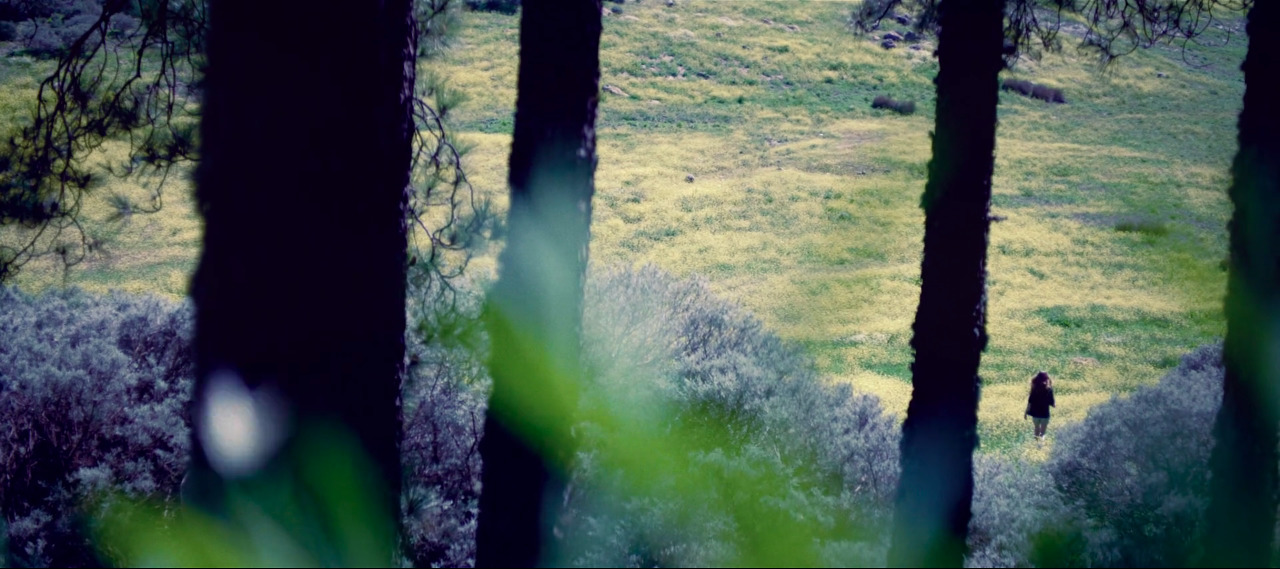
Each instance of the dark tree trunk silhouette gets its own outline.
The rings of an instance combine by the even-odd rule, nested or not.
[[[1222,404],[1214,428],[1216,444],[1211,455],[1211,494],[1205,543],[1206,563],[1210,566],[1270,566],[1276,514],[1277,468],[1277,390],[1280,386],[1280,370],[1275,359],[1280,327],[1280,106],[1280,88],[1270,75],[1280,64],[1280,3],[1258,0],[1248,13],[1248,51],[1242,67],[1246,84],[1243,107],[1238,120],[1238,151],[1233,164],[1233,182],[1229,192],[1235,209],[1230,225],[1230,257],[1226,303],[1227,329],[1224,347],[1225,373]]]
[[[943,0],[940,5],[941,31],[938,45],[937,108],[931,160],[922,205],[926,215],[920,300],[913,328],[913,392],[903,430],[900,479],[889,562],[891,566],[962,566],[973,495],[972,454],[977,444],[977,409],[980,389],[979,362],[987,341],[985,276],[998,98],[997,77],[1002,67],[1003,0]]]
[[[411,0],[348,2],[332,6],[297,0],[250,2],[212,1],[207,76],[201,125],[202,158],[196,174],[196,198],[205,222],[204,246],[191,290],[196,307],[196,415],[202,410],[213,373],[230,372],[252,389],[267,385],[278,392],[290,412],[283,449],[264,469],[298,482],[303,474],[292,444],[321,424],[336,425],[351,434],[373,464],[386,491],[379,513],[396,520],[399,510],[399,380],[404,361],[407,193],[413,126],[411,116],[414,78]],[[201,442],[210,434],[196,420],[191,484],[198,503],[214,510],[229,482]]]
[[[489,366],[494,383],[481,446],[483,469],[477,539],[477,565],[485,567],[530,567],[553,558],[543,548],[549,544],[563,486],[562,474],[571,452],[568,425],[576,404],[575,384],[580,377],[581,317],[596,159],[594,128],[598,97],[601,0],[527,0],[522,3],[518,89],[509,177],[511,199],[507,245],[500,258],[500,275],[486,307],[486,321],[492,345]]]

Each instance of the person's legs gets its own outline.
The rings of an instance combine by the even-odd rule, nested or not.
[[[1035,435],[1038,439],[1043,437],[1047,430],[1048,418],[1033,417],[1033,421],[1035,428]]]

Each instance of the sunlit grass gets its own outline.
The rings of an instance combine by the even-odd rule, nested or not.
[[[853,3],[690,0],[669,8],[662,2],[627,3],[604,20],[601,82],[626,94],[601,94],[592,258],[600,266],[652,262],[678,275],[704,274],[719,292],[743,303],[779,333],[806,346],[827,376],[879,395],[890,411],[902,415],[910,396],[910,327],[916,306],[923,216],[918,206],[925,179],[933,117],[931,49],[887,51],[850,33],[845,24]],[[1226,48],[1200,49],[1208,68],[1189,67],[1171,47],[1131,54],[1101,73],[1091,55],[1076,53],[1068,36],[1066,52],[1020,63],[1011,75],[1064,89],[1070,104],[1057,106],[1002,92],[993,207],[989,265],[989,349],[983,357],[982,449],[1037,456],[1023,412],[1028,379],[1040,368],[1054,376],[1059,402],[1050,431],[1083,418],[1091,405],[1157,380],[1183,353],[1223,333],[1225,223],[1230,211],[1225,192],[1243,83],[1238,68],[1245,44],[1238,35]],[[468,12],[460,41],[443,59],[424,64],[469,97],[450,117],[462,140],[474,146],[466,161],[470,180],[504,212],[506,164],[516,89],[518,17]],[[135,217],[112,242],[109,256],[72,268],[66,281],[90,288],[183,294],[199,247],[200,226],[185,188],[174,184],[161,214]],[[917,101],[918,112],[905,117],[869,108],[878,93]],[[61,271],[42,263],[25,272],[19,283],[33,288],[61,282]],[[476,271],[493,272],[491,256],[472,264]]]

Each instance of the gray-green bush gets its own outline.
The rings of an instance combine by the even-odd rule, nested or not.
[[[52,0],[44,2],[12,2],[8,11],[14,19],[23,18],[15,26],[15,39],[20,42],[27,53],[40,57],[54,57],[60,54],[94,24],[103,12],[101,2],[97,0]]]
[[[652,267],[606,271],[590,279],[585,312],[586,358],[593,377],[576,431],[581,445],[559,528],[574,565],[707,565],[734,558],[770,528],[734,512],[747,511],[804,519],[823,562],[832,565],[876,565],[884,563],[885,537],[897,475],[897,426],[873,398],[822,382],[801,352],[783,342],[742,309],[713,295],[705,281],[676,279]],[[111,562],[111,552],[96,552],[82,529],[108,505],[100,499],[107,490],[176,507],[177,487],[187,459],[191,312],[189,306],[151,298],[61,291],[32,296],[0,288],[0,502],[8,564],[72,566]],[[1221,390],[1221,347],[1208,345],[1189,354],[1161,382],[1095,407],[1084,421],[1061,429],[1048,462],[1036,464],[983,455],[975,464],[976,489],[968,566],[1171,566],[1192,563],[1207,501],[1208,458]],[[472,565],[480,464],[477,449],[489,381],[483,368],[485,341],[478,320],[480,292],[475,287],[459,290],[449,311],[432,302],[410,302],[409,368],[404,387],[404,519],[407,561],[416,565],[465,566]],[[658,486],[637,494],[599,454],[609,435],[594,409],[644,408],[694,439]],[[676,482],[707,477],[736,483],[689,495]],[[415,298],[432,298],[434,292],[411,286]]]
[[[1074,566],[1070,563],[1077,557],[1082,544],[1076,539],[1081,523],[1078,513],[1067,506],[1043,465],[991,455],[977,455],[974,468],[975,490],[968,542],[970,549],[965,566],[979,567]],[[1069,551],[1065,553],[1056,550],[1066,546]]]
[[[677,279],[651,268],[610,271],[592,278],[586,304],[587,355],[596,379],[590,392],[623,398],[618,404],[642,403],[661,406],[672,423],[701,434],[683,464],[747,484],[701,497],[677,493],[613,494],[619,473],[598,462],[596,425],[585,421],[577,427],[581,444],[562,526],[578,564],[706,564],[730,558],[745,545],[741,536],[771,530],[732,516],[743,500],[762,500],[765,511],[812,520],[824,562],[834,564],[882,564],[890,501],[897,477],[897,428],[874,398],[822,383],[802,354],[773,335],[745,311],[712,295],[705,281]],[[92,565],[112,558],[98,558],[82,527],[107,505],[91,501],[107,489],[177,507],[177,487],[187,460],[191,314],[188,306],[117,294],[100,297],[70,290],[33,297],[0,288],[0,436],[7,436],[0,457],[0,508],[6,521],[11,564]],[[408,339],[409,370],[403,387],[405,488],[402,495],[406,561],[419,566],[468,566],[473,564],[480,462],[477,450],[489,382],[483,368],[485,341],[478,319],[480,293],[475,288],[458,290],[448,311],[440,308],[438,292],[411,285]],[[51,435],[23,440],[27,432]],[[690,473],[669,472],[672,480]]]
[[[52,292],[33,298],[10,288],[0,288],[0,511],[8,524],[8,563],[19,565],[85,566],[99,564],[95,552],[83,534],[83,522],[106,505],[83,500],[99,490],[116,490],[132,497],[144,497],[172,503],[188,457],[186,402],[190,398],[192,363],[188,350],[191,318],[190,308],[151,298],[118,294],[95,296],[73,290]]]
[[[1182,566],[1192,563],[1197,553],[1194,548],[1203,529],[1203,515],[1208,499],[1208,459],[1212,446],[1212,426],[1221,402],[1222,365],[1220,344],[1202,347],[1183,357],[1180,365],[1157,384],[1141,388],[1126,398],[1115,398],[1090,410],[1086,420],[1061,430],[1047,466],[1060,493],[1087,519],[1090,564],[1113,566]]]
[[[1193,563],[1207,500],[1208,458],[1212,445],[1211,428],[1220,404],[1222,375],[1221,344],[1201,347],[1183,357],[1180,364],[1159,382],[1092,408],[1084,421],[1061,428],[1046,464],[1025,463],[997,456],[981,456],[975,465],[976,488],[969,540],[971,552],[966,562],[969,567],[1062,566],[1183,566]]]
[[[824,563],[835,565],[883,564],[886,527],[897,478],[897,426],[873,396],[852,393],[848,386],[824,384],[801,351],[764,329],[761,322],[736,305],[715,297],[704,279],[677,280],[655,268],[610,270],[591,279],[584,324],[588,362],[598,389],[617,407],[653,406],[650,416],[661,416],[695,436],[688,460],[672,462],[699,472],[671,471],[664,491],[629,495],[618,474],[600,466],[591,442],[600,428],[589,423],[580,427],[585,442],[575,483],[590,489],[571,495],[570,525],[579,538],[576,565],[695,566],[722,563],[744,552],[753,536],[768,534],[767,519],[749,519],[735,513],[753,511],[805,520]],[[734,484],[712,487],[702,494],[675,490],[680,477],[734,480]]]

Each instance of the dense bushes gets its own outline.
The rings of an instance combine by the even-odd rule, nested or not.
[[[192,365],[187,349],[190,331],[190,309],[153,299],[116,294],[98,297],[74,291],[53,292],[34,298],[0,287],[0,510],[8,524],[9,562],[20,565],[78,566],[95,563],[94,555],[81,530],[82,519],[94,506],[81,500],[95,490],[115,489],[132,496],[172,501],[188,457],[186,402],[190,396]]]
[[[27,53],[41,57],[53,57],[58,55],[83,34],[97,21],[102,12],[101,2],[94,0],[51,0],[44,2],[32,2],[10,1],[0,8],[0,14],[4,14],[6,20],[15,22],[13,39],[20,42]],[[129,16],[118,16],[122,21]]]
[[[620,474],[599,458],[606,439],[598,421],[587,420],[576,428],[582,445],[562,527],[575,564],[707,564],[734,558],[747,543],[744,537],[773,530],[741,512],[760,512],[808,520],[826,564],[880,564],[897,469],[896,427],[874,398],[820,382],[801,353],[770,334],[748,313],[712,295],[704,281],[680,281],[653,268],[611,271],[592,279],[586,306],[586,354],[596,378],[584,398],[584,418],[603,405],[646,405],[663,424],[687,434],[664,483],[696,478],[734,481],[729,487],[693,495],[681,491],[614,494]],[[102,490],[122,490],[132,497],[151,497],[173,507],[187,456],[188,430],[185,409],[190,387],[191,362],[187,352],[191,313],[188,307],[118,294],[102,297],[71,291],[29,297],[7,288],[0,292],[0,437],[0,500],[14,564],[84,565],[96,562],[81,521],[106,505],[87,502]],[[411,287],[408,374],[403,388],[405,483],[402,509],[409,562],[425,566],[465,566],[473,563],[480,462],[477,450],[488,384],[483,368],[485,341],[477,322],[479,293],[460,290],[450,310],[441,310],[433,291]]]
[[[1220,403],[1223,372],[1220,345],[1202,347],[1184,357],[1180,365],[1156,385],[1141,388],[1127,398],[1117,398],[1091,409],[1087,420],[1062,430],[1047,467],[1060,491],[1088,520],[1091,564],[1096,565],[1151,566],[1182,566],[1192,563],[1208,497],[1208,459],[1212,446],[1212,428]]]
[[[581,445],[559,526],[567,563],[579,565],[708,565],[743,559],[758,537],[776,538],[778,519],[805,530],[796,552],[818,546],[814,562],[833,565],[883,564],[897,470],[897,427],[874,398],[821,382],[806,359],[741,309],[713,295],[704,280],[678,280],[653,268],[607,271],[590,279],[584,324],[586,359],[593,378],[583,397],[582,420],[575,429]],[[81,527],[104,506],[96,490],[116,490],[173,506],[187,455],[186,403],[190,385],[190,308],[153,299],[63,291],[32,297],[0,288],[0,506],[12,564],[81,565],[98,563]],[[1220,347],[1193,351],[1162,382],[1098,406],[1080,423],[1062,428],[1047,463],[978,456],[969,566],[1184,565],[1193,559],[1207,497],[1208,457],[1221,383]],[[486,343],[477,322],[479,292],[461,290],[451,311],[421,300],[410,303],[409,372],[403,388],[406,552],[414,565],[463,566],[472,564],[480,466],[477,448],[488,385],[483,366]],[[615,468],[617,428],[610,416],[646,420],[672,436],[670,447],[630,449],[658,474],[639,485]],[[432,292],[414,288],[414,298],[433,298]]]
[[[974,465],[975,488],[969,539],[970,553],[965,565],[973,567],[1075,566],[1069,562],[1081,551],[1081,543],[1069,540],[1079,528],[1078,514],[1065,504],[1055,486],[1052,478],[1041,464],[989,455],[978,455]],[[1070,551],[1065,554],[1054,550],[1059,544]]]
[[[475,11],[485,11],[496,12],[509,15],[513,15],[519,10],[520,4],[520,0],[466,0],[465,4],[468,9]]]
[[[818,542],[823,562],[837,565],[882,563],[892,494],[897,480],[897,422],[883,415],[877,399],[822,382],[800,351],[784,343],[747,312],[713,295],[704,280],[676,280],[651,266],[637,271],[618,270],[599,275],[590,284],[584,325],[587,353],[597,383],[585,399],[605,402],[607,417],[625,413],[670,421],[687,456],[673,457],[654,452],[644,458],[672,469],[651,481],[648,491],[638,493],[601,463],[596,444],[608,436],[599,425],[583,424],[584,443],[577,483],[594,491],[577,492],[568,516],[581,544],[574,562],[581,565],[668,566],[723,564],[745,553],[753,540],[783,528],[766,526],[769,519],[799,519],[808,539]],[[726,481],[691,491],[687,485],[702,480]]]
[[[883,562],[883,532],[897,475],[896,425],[873,398],[821,383],[799,352],[783,343],[746,312],[714,296],[703,280],[680,281],[652,267],[638,270],[615,270],[593,277],[587,290],[584,327],[586,359],[594,379],[584,395],[584,421],[575,428],[582,445],[560,525],[569,562],[576,565],[706,565],[733,558],[740,550],[746,519],[734,519],[734,512],[759,509],[817,520],[826,561],[831,564]],[[415,303],[412,310],[431,342],[411,342],[412,377],[405,389],[406,459],[405,521],[415,564],[454,566],[472,563],[479,476],[476,442],[483,420],[483,396],[488,384],[482,367],[483,337],[475,327],[476,297],[463,295],[459,309],[440,312]],[[685,439],[687,456],[646,456],[646,460],[698,469],[700,473],[672,470],[648,492],[639,493],[602,459],[602,447],[609,443],[608,427],[588,419],[600,413],[664,420],[683,432],[705,435]],[[677,479],[705,478],[708,472],[744,484],[735,491],[692,495],[675,489]]]
[[[438,280],[425,277],[410,285],[408,317],[411,327],[406,336],[409,365],[402,389],[404,486],[402,490],[402,516],[405,532],[405,551],[411,564],[418,567],[462,567],[474,564],[474,544],[480,484],[479,440],[482,434],[489,382],[484,366],[484,339],[479,327],[479,295],[473,289],[459,289],[456,295],[441,294]]]
[[[595,378],[584,398],[586,421],[577,427],[582,444],[561,524],[574,565],[705,565],[738,558],[751,539],[774,529],[759,523],[773,515],[800,518],[819,546],[820,562],[836,565],[881,564],[897,471],[897,428],[873,398],[820,382],[805,359],[744,311],[712,295],[704,281],[675,279],[652,268],[610,271],[591,279],[584,326],[587,360]],[[190,387],[190,308],[153,299],[65,291],[32,298],[4,288],[0,296],[0,493],[11,564],[82,565],[97,562],[81,527],[102,505],[84,500],[110,488],[172,504],[187,455],[186,403]],[[1061,565],[1180,565],[1190,562],[1206,499],[1211,427],[1220,395],[1220,348],[1207,346],[1191,354],[1161,382],[1093,409],[1085,421],[1062,429],[1049,462],[1037,465],[988,456],[978,457],[970,566]],[[409,559],[418,565],[455,566],[472,563],[480,464],[477,450],[488,383],[483,368],[484,339],[477,325],[478,293],[462,293],[451,312],[421,302],[410,303],[409,371],[404,388],[404,519]],[[640,493],[602,458],[609,428],[590,418],[627,409],[631,417],[663,419],[684,436],[680,457],[652,457],[672,469]],[[691,493],[681,480],[732,481]]]
[[[1195,546],[1203,529],[1203,514],[1208,500],[1209,454],[1212,447],[1212,427],[1220,402],[1223,371],[1220,344],[1197,348],[1159,382],[1092,408],[1084,421],[1061,428],[1047,463],[1027,464],[994,457],[981,457],[974,470],[977,484],[970,538],[972,553],[967,562],[972,566],[1186,566],[1195,562]]]

